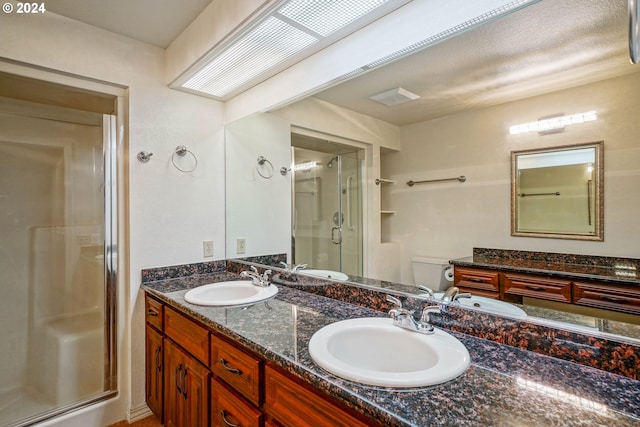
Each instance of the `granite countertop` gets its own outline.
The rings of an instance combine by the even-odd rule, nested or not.
[[[206,307],[185,303],[184,295],[188,289],[208,283],[239,278],[235,273],[222,272],[144,283],[142,288],[176,309],[194,317],[314,386],[337,398],[349,406],[389,426],[431,426],[435,425],[476,426],[640,426],[640,382],[606,372],[462,334],[449,331],[468,348],[472,362],[470,368],[457,379],[435,386],[407,389],[394,389],[366,386],[333,376],[314,363],[308,352],[308,344],[313,333],[325,325],[349,318],[386,316],[386,314],[283,286],[274,299],[247,307]]]

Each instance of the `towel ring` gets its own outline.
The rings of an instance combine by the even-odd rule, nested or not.
[[[273,164],[267,159],[263,156],[258,156],[257,160],[258,164],[258,166],[256,166],[256,170],[259,175],[265,179],[269,179],[273,176],[274,170]],[[264,175],[260,170],[260,166],[264,166],[265,162],[269,166],[271,170],[269,171],[271,172],[266,175]]]
[[[198,160],[194,153],[189,150],[183,145],[180,145],[176,147],[175,151],[172,155],[171,159],[173,166],[177,169],[182,172],[189,173],[195,171],[198,165]],[[184,169],[180,167],[176,164],[176,155],[180,157],[186,156],[186,154],[190,154],[193,158],[194,162],[194,166],[190,169]]]

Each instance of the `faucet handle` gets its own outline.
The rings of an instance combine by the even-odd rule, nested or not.
[[[455,298],[455,300],[462,298],[471,298],[472,296],[472,294],[468,292],[464,293],[458,293]]]
[[[296,272],[303,269],[305,269],[309,266],[305,263],[301,263],[296,265],[292,268],[292,272]]]
[[[401,309],[403,308],[401,300],[391,295],[386,295],[386,300],[389,302],[393,303],[395,306],[395,308]]]
[[[434,297],[434,293],[432,289],[426,286],[422,285],[418,285],[417,288],[422,291],[426,292],[430,297]]]
[[[441,305],[434,305],[432,306],[427,306],[423,309],[422,314],[420,319],[419,328],[420,332],[427,334],[431,334],[434,333],[435,329],[432,323],[430,318],[432,314],[441,312]]]

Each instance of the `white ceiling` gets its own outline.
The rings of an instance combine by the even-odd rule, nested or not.
[[[210,4],[212,0],[55,0],[46,2],[47,10],[106,30],[132,38],[146,43],[165,48]]]
[[[484,107],[592,82],[624,74],[640,71],[640,65],[631,65],[628,58],[627,0],[555,0],[543,1],[385,66],[316,94],[316,98],[401,126],[447,115],[468,109]],[[55,0],[47,3],[47,10],[160,47],[167,47],[213,0]],[[396,87],[402,87],[422,97],[417,100],[390,108],[369,99],[373,95]]]
[[[443,116],[473,108],[479,108],[584,84],[610,77],[640,71],[640,65],[630,65],[628,50],[627,0],[555,0],[541,2],[414,54],[408,57],[316,94],[316,98],[401,126]],[[368,99],[373,95],[396,87],[402,87],[422,97],[417,100],[391,107],[386,106]]]

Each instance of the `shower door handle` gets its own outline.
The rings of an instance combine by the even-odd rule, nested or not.
[[[337,244],[337,245],[342,243],[342,231],[341,227],[333,227],[331,230],[331,239],[332,243]]]

